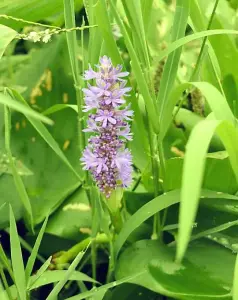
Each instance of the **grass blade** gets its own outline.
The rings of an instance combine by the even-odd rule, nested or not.
[[[138,86],[144,99],[146,106],[150,119],[151,122],[155,131],[158,132],[158,126],[156,108],[152,97],[151,96],[150,92],[143,73],[135,51],[132,43],[125,27],[118,13],[115,5],[112,0],[109,1],[109,2],[111,6],[113,16],[114,16],[120,28],[125,40],[126,45],[128,49],[129,55],[130,53],[132,67],[137,81]]]
[[[179,62],[182,50],[183,49],[179,48],[174,51],[169,55],[165,65],[161,80],[159,91],[157,99],[158,99],[159,117],[159,123],[160,125],[164,116],[164,112],[166,105],[167,107],[169,93],[170,93],[176,79]],[[189,13],[189,0],[176,0],[176,9],[173,26],[172,31],[172,41],[176,41],[180,38],[184,36],[187,24]]]
[[[104,285],[98,288],[94,289],[93,289],[90,291],[85,292],[75,296],[65,299],[67,300],[76,300],[87,299],[88,297],[92,297],[96,295],[96,294],[105,290],[106,291],[111,288],[113,288],[119,285],[124,283],[129,282],[134,279],[142,275],[142,274],[147,271],[142,271],[144,272],[141,272],[132,276],[129,276],[119,280],[115,281],[112,282]]]
[[[10,236],[11,254],[12,266],[14,275],[15,283],[19,295],[19,299],[22,300],[26,300],[26,285],[24,269],[23,259],[17,230],[16,223],[13,212],[11,206],[9,206],[10,216],[9,215],[10,223]]]
[[[105,0],[102,0],[97,2],[95,9],[95,14],[98,26],[104,39],[105,44],[107,51],[112,59],[113,64],[123,64],[117,45],[112,33],[111,26],[108,14]]]
[[[218,133],[228,152],[232,166],[238,182],[238,149],[237,145],[238,131],[233,125],[226,121],[210,120],[203,120],[193,129],[188,142],[184,162],[182,181],[181,198],[179,217],[179,228],[177,244],[178,243],[176,254],[176,259],[179,263],[183,258],[188,245],[192,231],[192,226],[195,220],[197,210],[198,206],[202,183],[205,166],[206,156],[211,139],[215,132]]]
[[[235,122],[235,118],[225,98],[215,87],[210,84],[206,82],[193,82],[189,83],[184,83],[176,87],[169,96],[169,100],[167,104],[164,108],[163,115],[163,119],[161,124],[160,139],[163,139],[167,132],[172,120],[172,115],[174,107],[182,95],[185,90],[191,86],[193,86],[199,89],[205,97],[212,111],[214,112],[216,119],[221,120],[227,120],[233,123]]]
[[[0,24],[0,59],[1,59],[5,50],[10,42],[16,37],[17,33],[16,31],[6,26]]]
[[[46,300],[54,300],[55,298],[59,293],[65,284],[69,279],[72,274],[75,270],[75,269],[83,257],[85,253],[86,252],[79,252],[78,254],[72,263],[69,268],[66,272],[64,277],[54,288],[49,295]]]
[[[46,226],[48,221],[48,217],[46,217],[46,218],[37,237],[37,238],[30,256],[27,263],[25,272],[26,280],[27,285],[28,285],[29,279],[32,272],[33,268],[37,255],[43,235],[45,231]]]
[[[236,260],[234,273],[233,284],[233,298],[231,299],[235,300],[238,300],[238,256],[237,254]]]
[[[32,290],[51,283],[55,283],[60,281],[64,279],[66,274],[67,270],[56,270],[52,271],[45,271],[40,277],[35,280],[36,275],[31,276],[30,281],[30,288],[28,289]],[[83,273],[76,271],[74,271],[70,276],[68,280],[84,281],[89,282],[94,282],[94,280],[90,277]]]
[[[52,260],[52,256],[50,256],[40,268],[37,272],[37,274],[33,276],[30,277],[28,282],[27,289],[30,290],[31,290],[34,285],[35,287],[35,285],[41,277],[46,271],[50,265]]]
[[[25,116],[29,116],[33,118],[41,121],[47,124],[53,125],[53,121],[52,121],[48,118],[36,112],[30,108],[16,101],[15,101],[9,96],[2,93],[0,93],[0,104],[2,104],[8,106],[8,107],[17,111],[24,114]]]
[[[179,39],[170,44],[167,49],[163,50],[160,55],[159,55],[157,60],[158,62],[162,60],[171,53],[177,49],[183,46],[188,43],[193,41],[207,36],[222,35],[227,34],[234,35],[238,35],[238,31],[237,30],[223,29],[216,29],[212,30],[207,30],[196,33],[190,35]]]
[[[78,173],[71,164],[60,148],[58,144],[45,126],[38,120],[36,120],[29,116],[27,116],[27,118],[32,125],[37,131],[40,135],[45,141],[59,157],[67,166],[76,176],[81,182],[82,180]],[[27,103],[24,99],[17,91],[13,90],[11,90],[15,98],[24,103],[27,105]]]
[[[24,185],[20,175],[18,173],[15,164],[14,160],[13,160],[10,146],[11,134],[11,120],[10,122],[11,116],[9,110],[5,105],[4,109],[5,121],[5,145],[7,154],[11,167],[14,180],[17,191],[19,195],[19,197],[26,211],[26,223],[32,232],[34,231],[33,218],[32,209],[30,201]]]
[[[127,220],[119,234],[114,244],[115,258],[118,256],[120,250],[127,239],[131,233],[145,221],[156,213],[180,201],[180,192],[179,190],[176,190],[169,192],[159,196],[155,198],[146,204],[142,207],[133,215]]]
[[[63,104],[56,104],[47,109],[41,114],[45,115],[48,115],[53,114],[59,111],[63,110],[67,108],[71,108],[72,109],[76,112],[78,112],[78,109],[77,105]]]

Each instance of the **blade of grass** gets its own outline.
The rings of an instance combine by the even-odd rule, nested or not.
[[[159,112],[159,124],[161,124],[164,117],[164,110],[168,103],[168,98],[171,91],[173,87],[177,74],[182,48],[179,48],[172,52],[168,57],[165,65],[160,84],[159,92],[157,97]],[[180,38],[184,36],[187,24],[189,13],[189,6],[190,0],[176,0],[176,8],[174,20],[172,30],[172,42],[176,41]]]
[[[75,268],[76,268],[83,257],[86,251],[82,252],[79,252],[78,254],[66,272],[64,278],[59,282],[56,285],[49,295],[46,300],[54,300],[55,297],[58,296],[59,293],[62,289],[66,283],[69,279],[72,274],[75,270]]]
[[[68,50],[70,58],[72,72],[74,80],[78,110],[78,140],[80,155],[80,157],[85,147],[85,137],[82,131],[84,127],[83,115],[82,108],[82,99],[80,91],[81,87],[79,71],[77,56],[77,42],[76,31],[69,31],[71,32],[66,32],[66,36],[67,40]],[[74,0],[64,0],[64,12],[65,24],[66,28],[72,28],[76,26],[75,23],[75,15]]]
[[[3,249],[1,243],[0,245],[0,260],[5,269],[7,270],[12,280],[14,281],[14,277],[13,273],[12,268],[6,255]]]
[[[27,288],[27,290],[31,290],[34,285],[35,287],[35,285],[41,277],[46,271],[50,265],[52,260],[52,256],[50,256],[40,268],[37,272],[37,274],[33,276],[30,277],[28,281]]]
[[[36,120],[29,116],[26,116],[29,121],[32,125],[37,131],[40,135],[45,141],[59,157],[76,176],[81,182],[83,180],[75,169],[71,164],[60,148],[58,144],[45,126],[38,120]],[[15,98],[23,103],[27,105],[27,103],[23,97],[16,91],[14,90],[10,90]]]
[[[112,33],[111,26],[108,14],[108,12],[105,0],[100,0],[102,1],[98,1],[94,9],[95,9],[95,14],[96,20],[102,35],[104,39],[105,45],[110,56],[114,64],[123,64],[117,45]]]
[[[72,109],[76,112],[78,112],[78,107],[77,105],[63,104],[56,104],[47,109],[42,113],[44,115],[48,115],[53,114],[59,111],[63,110],[67,108],[71,108]]]
[[[28,286],[29,279],[32,272],[33,268],[37,255],[37,254],[39,250],[40,244],[42,240],[48,220],[48,216],[47,216],[44,222],[38,235],[32,251],[27,263],[25,271],[26,282]]]
[[[17,230],[16,223],[13,212],[11,206],[9,206],[9,210],[10,214],[9,216],[10,222],[10,235],[11,255],[12,265],[14,276],[15,282],[20,300],[26,300],[26,285],[24,269],[23,259]]]
[[[0,59],[1,59],[3,54],[7,47],[10,42],[16,37],[17,33],[16,31],[6,26],[0,24]]]
[[[67,270],[54,270],[52,271],[45,271],[37,280],[36,282],[35,277],[38,275],[35,275],[31,276],[30,281],[30,288],[28,289],[32,290],[51,283],[55,283],[60,281],[64,279],[66,274]],[[90,277],[83,273],[76,271],[74,271],[70,276],[68,280],[84,281],[89,282],[94,282],[94,280]]]
[[[210,84],[206,82],[193,82],[189,83],[184,83],[177,86],[172,92],[169,97],[168,105],[164,107],[163,115],[163,119],[161,124],[160,139],[162,140],[166,134],[168,130],[172,120],[172,114],[175,106],[185,90],[190,87],[193,86],[199,89],[205,97],[211,109],[214,113],[216,118],[222,120],[227,120],[233,123],[235,122],[235,118],[225,98],[215,87]]]
[[[85,292],[75,296],[65,299],[67,300],[76,300],[87,299],[88,297],[92,297],[96,295],[96,294],[105,290],[105,291],[111,288],[113,288],[119,285],[130,281],[144,274],[147,271],[143,271],[143,272],[138,273],[132,276],[129,276],[119,280],[111,282],[112,283],[106,284],[98,288],[94,289],[93,289],[90,291]]]
[[[233,295],[232,299],[234,300],[238,300],[238,255],[237,253],[236,259],[234,272],[233,283]]]
[[[36,112],[30,108],[16,101],[15,101],[9,96],[2,93],[0,93],[0,104],[2,104],[7,106],[10,108],[22,113],[26,116],[29,116],[33,118],[41,121],[47,124],[53,125],[53,121],[52,121],[48,118]]]
[[[14,160],[13,160],[10,146],[11,134],[11,122],[10,120],[11,116],[8,108],[5,105],[4,109],[5,121],[5,146],[8,158],[11,166],[13,177],[15,184],[15,186],[19,195],[20,200],[21,200],[26,212],[26,224],[33,233],[34,231],[34,226],[32,210],[31,204],[27,193],[21,177],[18,173],[15,164]]]
[[[109,1],[111,7],[112,13],[118,24],[124,37],[127,48],[131,58],[131,62],[133,71],[136,78],[137,83],[145,102],[151,123],[155,132],[158,132],[158,126],[156,108],[153,98],[151,96],[148,85],[147,84],[139,62],[135,51],[132,43],[125,27],[118,13],[115,5],[112,0]]]
[[[204,37],[207,36],[222,35],[227,34],[234,35],[238,35],[238,31],[237,30],[223,29],[215,29],[213,30],[207,30],[192,34],[185,37],[179,39],[170,44],[167,49],[163,50],[157,59],[158,62],[162,60],[171,53],[177,49],[183,46],[188,43],[193,41]]]
[[[179,227],[177,243],[176,259],[179,263],[183,258],[189,242],[192,231],[192,224],[194,223],[198,206],[205,166],[206,156],[211,139],[215,132],[217,132],[224,144],[228,152],[232,166],[238,182],[238,147],[236,142],[238,137],[238,131],[233,125],[226,121],[210,120],[204,120],[196,125],[191,134],[186,147],[186,152],[184,160],[183,174],[182,178],[181,199],[179,218]]]

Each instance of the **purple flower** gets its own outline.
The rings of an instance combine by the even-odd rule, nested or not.
[[[95,79],[95,85],[88,85],[88,88],[83,89],[85,104],[83,111],[96,110],[95,113],[89,115],[87,126],[83,131],[88,132],[92,132],[95,134],[89,138],[89,144],[86,148],[81,159],[84,170],[90,171],[100,190],[106,197],[110,197],[111,192],[118,187],[128,187],[132,180],[132,157],[130,151],[125,146],[126,140],[132,140],[132,135],[128,121],[132,121],[133,111],[129,109],[131,106],[123,107],[125,101],[124,97],[129,96],[128,92],[132,89],[126,86],[126,81],[122,78],[128,75],[128,72],[122,72],[122,66],[113,67],[110,57],[104,56],[100,58],[100,63],[97,67],[98,71],[94,71],[90,66],[88,71],[85,72],[84,79],[89,80]]]

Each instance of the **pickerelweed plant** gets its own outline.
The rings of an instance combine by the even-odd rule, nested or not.
[[[125,146],[127,140],[132,140],[132,135],[128,122],[132,120],[133,112],[130,108],[130,104],[126,106],[124,97],[129,96],[130,87],[126,87],[127,81],[122,78],[128,76],[129,72],[122,72],[122,65],[113,66],[110,58],[103,56],[100,60],[100,64],[96,66],[99,71],[94,71],[90,66],[88,71],[85,71],[84,80],[95,80],[95,85],[88,84],[88,88],[84,88],[83,91],[85,98],[85,105],[83,109],[84,112],[93,111],[88,115],[87,127],[84,131],[93,133],[88,141],[88,145],[84,151],[81,159],[84,170],[89,170],[102,194],[109,199],[113,191],[120,188],[129,186],[132,180],[132,157],[129,149]]]

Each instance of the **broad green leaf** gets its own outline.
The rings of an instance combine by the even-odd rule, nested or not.
[[[169,106],[168,105],[168,98],[170,94],[174,84],[177,74],[180,58],[182,50],[181,48],[177,49],[169,55],[165,64],[160,84],[158,96],[157,96],[159,115],[159,119],[158,121],[160,125],[163,121],[167,123],[166,117],[164,114],[165,107]],[[172,42],[176,41],[184,36],[187,25],[187,22],[189,14],[189,8],[190,0],[180,0],[176,2],[176,8],[172,30]]]
[[[91,219],[92,210],[91,206],[90,206],[84,189],[81,188],[77,191],[63,203],[55,213],[50,217],[46,230],[46,232],[62,238],[77,241],[83,239],[89,235],[91,230],[92,217]]]
[[[39,120],[47,124],[48,124],[52,125],[53,123],[50,119],[44,116],[30,108],[25,105],[18,102],[12,99],[11,98],[11,97],[2,93],[0,93],[0,104],[2,104],[7,106],[10,108],[22,113],[23,114],[31,117],[34,119]]]
[[[28,119],[32,125],[37,131],[45,141],[60,158],[66,165],[76,176],[80,181],[82,180],[79,174],[78,173],[70,163],[57,143],[45,126],[39,121],[32,119],[34,118],[28,117]],[[23,103],[25,103],[26,106],[28,106],[27,102],[24,99],[17,91],[12,90],[14,97]]]
[[[47,300],[53,300],[58,296],[59,292],[60,292],[75,270],[75,268],[76,268],[83,257],[85,253],[86,252],[79,252],[78,254],[72,263],[69,267],[68,269],[65,273],[63,278],[57,283],[51,292],[46,299]]]
[[[41,241],[43,237],[48,220],[48,217],[47,217],[44,222],[38,235],[35,243],[30,256],[27,262],[27,263],[25,271],[25,275],[27,284],[28,286],[29,279],[33,269],[35,261],[36,260],[40,245]]]
[[[55,270],[51,271],[45,271],[36,282],[35,279],[36,275],[31,276],[30,281],[30,290],[32,290],[51,283],[55,283],[60,281],[64,279],[67,271],[65,270]],[[85,281],[90,282],[94,282],[94,280],[90,277],[83,273],[76,271],[74,271],[70,276],[68,280]],[[31,282],[34,282],[32,285]]]
[[[14,30],[10,28],[0,24],[0,59],[1,59],[4,52],[10,42],[14,39],[17,34],[18,33]]]
[[[187,145],[187,149],[184,162],[181,195],[181,204],[179,216],[179,228],[177,252],[176,257],[178,261],[181,261],[185,253],[188,244],[192,229],[192,224],[194,223],[200,195],[205,165],[206,154],[209,146],[210,141],[215,131],[217,131],[221,138],[229,154],[232,167],[238,183],[238,172],[237,147],[235,142],[238,134],[237,129],[229,123],[213,120],[206,120],[199,123],[192,132]]]
[[[10,213],[10,218],[9,216],[10,222],[10,235],[11,255],[11,259],[15,282],[20,300],[26,300],[26,285],[24,267],[23,260],[20,243],[19,239],[15,220],[13,212],[11,206],[9,207]]]
[[[188,300],[195,299],[201,300],[222,299],[231,300],[232,275],[235,255],[225,249],[223,249],[209,241],[196,241],[191,246],[188,254],[182,265],[174,263],[174,249],[164,245],[157,241],[145,240],[134,244],[123,252],[118,261],[116,267],[116,279],[124,278],[125,274],[133,275],[138,272],[143,272],[142,275],[129,282],[131,283],[138,284],[163,295],[177,299],[184,299]],[[220,268],[224,268],[224,274],[220,273]],[[222,266],[217,264],[217,260],[221,261]]]
[[[19,195],[19,197],[26,211],[26,223],[31,231],[34,231],[32,208],[31,205],[26,189],[22,180],[20,176],[17,171],[14,160],[13,161],[11,150],[11,115],[8,108],[6,106],[5,108],[5,146],[10,164],[12,169],[13,177],[16,189]]]
[[[44,1],[39,2],[38,0],[18,0],[13,2],[12,0],[5,0],[1,2],[0,7],[1,14],[3,14],[35,22],[45,20],[46,18],[53,21],[60,25],[63,25],[63,1],[60,0]],[[6,18],[0,18],[1,23],[5,23],[14,28],[18,29],[22,28],[25,24],[24,22],[16,21]],[[75,0],[75,5],[77,10],[81,9],[83,5],[83,0]]]
[[[206,166],[204,176],[203,185],[202,185],[204,189],[207,189],[225,193],[232,194],[236,193],[238,187],[235,176],[230,163],[228,155],[226,151],[220,151],[222,152],[209,153],[206,157]],[[164,187],[166,191],[177,189],[181,188],[182,172],[184,159],[180,157],[177,157],[166,160],[166,174],[164,182]]]

